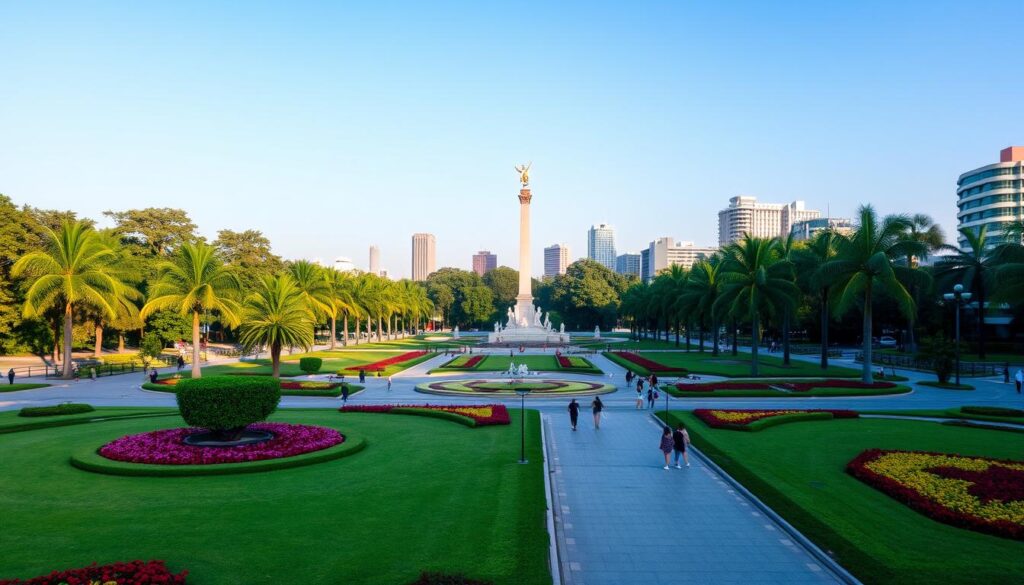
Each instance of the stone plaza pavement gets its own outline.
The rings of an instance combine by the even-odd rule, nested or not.
[[[541,411],[546,431],[553,490],[555,527],[562,581],[570,585],[688,583],[816,583],[837,581],[839,577],[732,485],[691,454],[691,468],[664,470],[658,443],[661,429],[648,410],[634,410],[635,392],[622,390],[603,396],[607,413],[600,430],[594,430],[589,408],[590,397],[584,397],[578,432],[570,431],[565,398],[531,398],[527,406]],[[670,408],[726,407],[739,408],[765,408],[782,407],[875,409],[944,408],[966,404],[1018,406],[1024,403],[1010,386],[993,379],[973,380],[978,389],[969,393],[916,387],[912,394],[891,397],[671,400]],[[51,388],[0,394],[0,411],[76,400],[99,406],[175,406],[172,394],[140,390],[140,374],[71,382],[55,381]],[[387,392],[385,379],[368,378],[366,390],[353,396],[352,403],[492,403],[497,397],[451,397],[419,394],[414,385],[433,378],[426,372],[446,361],[442,355],[395,375],[393,389]],[[285,396],[280,407],[339,407],[340,399]],[[624,370],[600,355],[590,357],[606,373],[605,380],[624,388]],[[594,376],[556,374],[558,378],[595,381]],[[444,375],[444,379],[482,377],[478,374]],[[499,399],[516,409],[519,399]],[[931,376],[903,371],[914,380]],[[855,365],[837,359],[837,365]],[[664,398],[656,408],[664,409]]]

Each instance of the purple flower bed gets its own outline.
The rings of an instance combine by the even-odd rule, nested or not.
[[[205,447],[186,445],[183,441],[186,436],[204,430],[196,428],[178,428],[124,436],[105,445],[99,449],[99,455],[113,460],[136,463],[168,465],[197,465],[231,463],[283,458],[321,450],[341,443],[345,440],[344,436],[334,429],[317,426],[277,423],[258,423],[249,425],[248,429],[268,431],[274,434],[274,438],[261,443],[231,447]]]

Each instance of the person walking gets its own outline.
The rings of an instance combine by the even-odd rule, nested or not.
[[[15,372],[13,368],[13,367],[8,370],[7,376],[9,380],[9,385],[13,385],[15,377]]]
[[[654,388],[652,389],[657,390],[657,386],[659,381],[658,378],[655,373],[652,373],[650,379],[650,385]]]
[[[641,390],[637,387],[636,394],[636,409],[643,409],[643,395]]]
[[[568,410],[570,418],[571,426],[572,430],[575,431],[577,430],[577,425],[580,406],[574,397],[571,401],[568,406]]]
[[[177,370],[180,371],[184,368],[185,364],[185,360],[184,359],[180,354],[177,359]]]
[[[150,383],[151,383],[155,384],[157,380],[158,376],[158,372],[156,368],[152,368],[150,371],[149,375]]]
[[[360,368],[359,373],[359,378],[360,384],[364,384],[365,382],[365,370]]]
[[[683,423],[680,422],[672,435],[674,454],[674,464],[677,469],[681,469],[679,464],[680,456],[684,460],[686,467],[690,466],[687,453],[687,448],[690,443],[690,439]]]
[[[1016,390],[1018,394],[1021,394],[1022,386],[1024,383],[1024,370],[1018,369],[1015,376]]]
[[[604,406],[599,396],[595,396],[595,397],[592,403],[592,408],[594,420],[595,429],[600,429],[600,422]]]
[[[90,367],[90,377],[93,382],[95,382],[97,378],[97,375],[95,367]]]
[[[344,383],[341,385],[343,405],[347,404],[347,400],[349,395],[349,388],[348,384]]]
[[[1008,362],[1004,362],[1004,368],[1003,366],[1004,374],[1004,383],[1009,383],[1010,372],[1009,371],[1009,366]]]
[[[659,446],[659,448],[663,454],[665,464],[663,469],[668,470],[669,468],[670,456],[673,450],[674,443],[673,445],[672,431],[668,427],[664,427]]]
[[[387,378],[387,391],[390,391],[392,387],[392,377],[390,374]]]
[[[633,377],[633,373],[631,370],[627,370],[626,374],[625,375],[625,379],[627,387],[631,385]]]
[[[644,383],[644,379],[642,377],[638,376],[637,375],[636,382],[636,388],[638,392],[642,392]]]
[[[649,408],[653,409],[655,405],[655,400],[653,387],[649,387],[647,391],[647,399]]]

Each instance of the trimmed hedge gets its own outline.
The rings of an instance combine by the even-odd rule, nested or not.
[[[26,407],[21,409],[18,416],[23,417],[38,417],[55,416],[77,414],[91,412],[95,410],[91,405],[82,403],[65,403],[53,406],[37,407]]]
[[[987,406],[964,406],[960,408],[961,413],[972,414],[996,417],[1024,417],[1024,410],[1010,408]]]
[[[391,409],[389,413],[415,415],[437,418],[459,423],[471,427],[476,427],[476,421],[470,417],[451,412],[434,409],[402,407]]]
[[[299,359],[299,368],[303,371],[310,374],[317,373],[321,369],[323,361],[321,358],[315,357],[304,357]]]
[[[242,428],[250,424],[264,420],[275,411],[281,397],[280,380],[272,378],[225,376],[213,376],[199,379],[182,379],[176,385],[177,402],[182,417],[189,425],[217,431]]]
[[[70,465],[83,470],[101,474],[127,476],[176,477],[224,475],[252,473],[294,468],[335,460],[355,454],[365,448],[367,442],[361,437],[345,432],[345,441],[337,445],[324,449],[290,457],[244,462],[201,465],[165,465],[132,463],[108,459],[100,455],[96,446],[82,447],[70,456]]]
[[[758,431],[775,426],[794,422],[798,422],[822,420],[832,420],[835,416],[830,412],[807,412],[805,413],[797,413],[767,417],[738,427],[737,430]]]

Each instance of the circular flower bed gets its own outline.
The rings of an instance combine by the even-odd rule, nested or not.
[[[417,391],[435,394],[482,394],[515,396],[515,388],[529,388],[532,395],[546,396],[551,395],[589,395],[610,393],[616,390],[614,386],[607,384],[592,382],[543,379],[511,383],[507,380],[485,380],[447,381],[422,384],[416,387]]]
[[[250,425],[249,429],[269,431],[275,437],[264,442],[233,447],[200,447],[188,445],[183,442],[186,436],[204,430],[195,428],[178,428],[124,436],[101,447],[97,453],[108,459],[125,462],[164,465],[203,465],[257,461],[290,457],[325,449],[344,442],[346,438],[337,431],[326,427],[278,423],[259,423]]]

